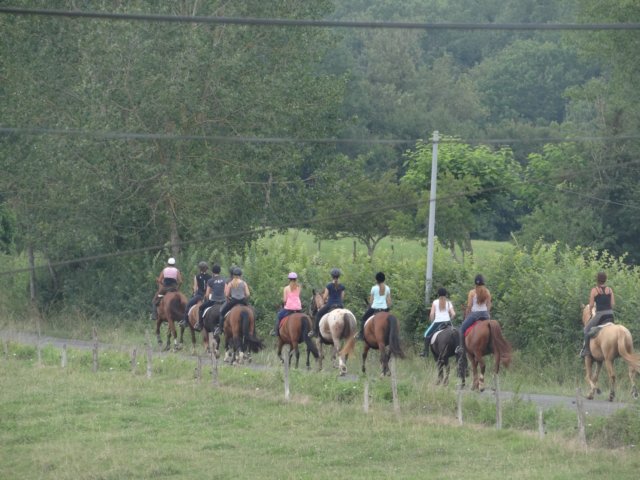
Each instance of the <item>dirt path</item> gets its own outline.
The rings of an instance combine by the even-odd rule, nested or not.
[[[531,402],[545,410],[554,407],[563,407],[569,410],[576,410],[576,397],[529,393],[518,393],[517,396],[526,402]],[[586,416],[608,416],[620,409],[631,406],[630,404],[616,401],[597,400],[584,400]],[[46,336],[42,336],[40,342],[42,346],[49,345],[60,348],[65,344],[69,347],[84,349],[93,349],[93,342],[73,339],[64,339]],[[35,345],[39,342],[37,335],[28,333],[8,331],[1,331],[0,338],[10,341],[31,345]],[[99,348],[120,351],[129,351],[132,346],[112,345],[99,342]],[[495,401],[495,393],[489,389],[479,395],[488,400]],[[500,399],[509,400],[517,394],[503,391]],[[341,378],[345,380],[358,381],[359,377],[355,375],[349,375]],[[260,368],[265,366],[252,365],[256,368]],[[603,398],[607,397],[603,393]]]

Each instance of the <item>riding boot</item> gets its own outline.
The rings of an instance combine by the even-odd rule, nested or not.
[[[222,316],[219,320],[218,324],[214,330],[213,334],[216,335],[220,335],[223,331],[224,322],[224,318]]]
[[[427,358],[429,354],[429,347],[431,338],[429,337],[425,337],[424,342],[424,347],[423,351],[418,355],[425,358]]]
[[[459,345],[456,347],[455,352],[457,355],[460,354],[464,355],[465,353],[465,348],[464,335],[461,333],[459,333]]]
[[[582,348],[579,355],[582,358],[586,357],[587,355],[590,356],[592,356],[591,355],[588,342],[586,340],[583,344]]]

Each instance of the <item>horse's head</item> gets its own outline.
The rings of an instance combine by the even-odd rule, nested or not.
[[[320,308],[324,305],[324,301],[321,294],[317,292],[314,288],[312,291],[312,296],[310,304],[310,308],[312,315],[315,315]]]
[[[581,305],[582,311],[582,321],[583,325],[586,325],[591,318],[592,318],[595,313],[595,305],[593,308],[589,308],[589,307],[588,303],[587,305]]]

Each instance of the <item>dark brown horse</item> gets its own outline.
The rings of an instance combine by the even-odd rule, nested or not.
[[[458,365],[461,353],[457,354],[455,352],[459,344],[459,335],[457,330],[450,325],[448,325],[434,334],[430,348],[437,366],[438,372],[438,377],[436,385],[448,385],[450,369],[449,362],[449,357],[456,356]]]
[[[161,323],[168,322],[168,329],[167,342],[164,350],[170,350],[170,340],[172,335],[174,339],[174,346],[171,350],[179,349],[176,330],[175,323],[180,321],[183,317],[187,302],[186,297],[181,293],[177,291],[169,291],[163,295],[158,306],[158,313],[156,323],[156,333],[158,344],[162,346],[160,332]]]
[[[209,333],[214,332],[219,323],[219,316],[222,304],[216,303],[205,310],[203,317],[203,326],[202,333],[204,346],[207,353],[210,353],[209,337]],[[213,335],[216,343],[215,354],[217,358],[219,355],[220,335]]]
[[[250,352],[257,352],[264,348],[263,342],[255,336],[255,314],[253,308],[243,305],[235,305],[228,313],[225,319],[224,325],[225,343],[225,362],[232,364],[236,363],[240,364],[250,361]]]
[[[202,300],[200,300],[188,311],[188,318],[189,324],[192,334],[193,350],[195,355],[195,327],[198,321],[199,309],[202,304]],[[207,330],[206,317],[205,319],[205,327],[202,331],[203,346],[206,353],[210,353],[209,344],[209,338],[208,334],[212,329]],[[182,344],[182,336],[185,328],[181,325],[180,341]],[[219,336],[215,336],[216,344],[219,345]],[[214,305],[218,312],[219,312],[220,305]],[[216,347],[216,356],[218,356],[218,350]],[[207,309],[207,314],[212,309]]]
[[[366,374],[366,361],[369,349],[373,348],[379,350],[382,370],[382,376],[390,374],[389,366],[389,362],[391,355],[400,358],[404,358],[404,353],[400,345],[399,330],[399,323],[396,317],[387,312],[379,312],[366,321],[364,329],[364,350],[362,356],[362,372]]]
[[[298,348],[299,344],[305,342],[307,349],[306,367],[310,369],[310,354],[314,354],[314,358],[318,359],[319,355],[318,350],[313,340],[309,337],[308,333],[312,328],[312,321],[309,316],[303,313],[293,313],[282,319],[279,330],[277,355],[284,362],[281,354],[284,345],[290,345],[290,351],[288,357],[289,366],[294,352],[296,357],[295,368],[298,368],[300,353]]]
[[[467,331],[465,338],[465,345],[467,356],[472,364],[473,379],[472,390],[484,391],[484,382],[485,364],[482,356],[493,353],[495,361],[495,366],[494,370],[495,374],[499,373],[500,364],[507,368],[511,362],[512,354],[512,349],[510,345],[503,336],[500,325],[496,320],[481,320],[475,322]],[[460,358],[460,373],[462,387],[465,387],[466,367],[466,357]],[[480,366],[480,372],[478,375],[478,366]]]
[[[635,380],[637,375],[640,371],[640,354],[634,353],[632,338],[628,329],[624,326],[606,322],[604,326],[594,327],[598,333],[590,341],[591,356],[585,356],[586,379],[590,387],[590,391],[586,398],[593,399],[595,393],[600,391],[597,386],[598,377],[604,360],[609,377],[610,387],[609,401],[613,401],[615,397],[616,373],[614,366],[614,360],[619,356],[628,364],[628,373],[632,388],[631,393],[634,399],[638,399],[638,391]],[[583,325],[586,325],[595,311],[591,311],[588,305],[583,307],[582,318]],[[595,373],[592,372],[593,362],[597,363]]]

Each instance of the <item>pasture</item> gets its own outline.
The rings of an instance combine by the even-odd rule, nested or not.
[[[282,376],[273,348],[256,356],[255,362],[264,368],[220,367],[220,387],[212,387],[206,369],[200,382],[194,378],[194,359],[179,353],[154,357],[153,378],[145,378],[143,364],[132,375],[127,353],[101,351],[99,372],[91,372],[91,352],[70,349],[68,367],[60,368],[60,350],[49,346],[42,349],[42,365],[38,365],[35,348],[9,342],[8,358],[3,359],[0,380],[2,392],[0,430],[0,478],[203,478],[367,478],[385,476],[396,478],[535,478],[578,478],[600,474],[612,478],[636,478],[640,462],[636,447],[629,444],[614,450],[602,448],[615,436],[625,435],[624,429],[637,427],[637,411],[624,411],[610,419],[592,418],[588,427],[589,451],[575,445],[575,414],[561,409],[546,411],[547,434],[543,440],[534,435],[536,408],[517,399],[504,405],[504,430],[496,431],[492,424],[496,415],[490,404],[471,394],[465,395],[465,426],[459,426],[455,420],[455,389],[432,387],[436,372],[413,359],[398,363],[401,413],[393,414],[388,379],[378,378],[378,356],[371,357],[371,408],[367,415],[362,410],[362,380],[337,380],[334,369],[321,372],[291,371],[292,401],[283,401]],[[349,361],[353,372],[359,363],[354,359]]]

